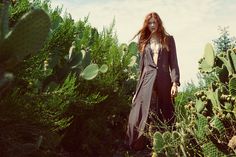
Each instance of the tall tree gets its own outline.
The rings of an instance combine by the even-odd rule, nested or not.
[[[218,38],[214,40],[213,41],[214,46],[217,53],[225,52],[229,49],[236,45],[236,39],[235,37],[231,37],[228,30],[229,27],[228,26],[226,27],[219,27],[218,30],[220,31],[220,35],[219,38]]]

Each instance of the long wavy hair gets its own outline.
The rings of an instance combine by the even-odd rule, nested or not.
[[[156,33],[158,37],[163,48],[166,48],[169,52],[168,42],[168,38],[169,34],[166,32],[164,27],[162,21],[159,16],[156,12],[152,12],[147,15],[146,16],[144,21],[143,26],[133,38],[133,39],[137,36],[139,35],[138,44],[138,48],[141,54],[142,53],[143,53],[145,47],[149,41],[151,37],[152,33]],[[152,17],[155,19],[158,26],[157,30],[155,32],[151,32],[148,27],[149,21]]]

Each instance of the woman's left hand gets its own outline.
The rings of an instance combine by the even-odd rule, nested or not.
[[[172,97],[176,97],[178,93],[178,86],[175,84],[173,84],[171,88],[171,95]]]

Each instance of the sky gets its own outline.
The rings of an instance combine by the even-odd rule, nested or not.
[[[107,29],[115,18],[115,26],[114,30],[118,37],[119,43],[125,43],[129,44],[134,35],[139,31],[143,24],[144,19],[147,14],[154,11],[158,13],[162,20],[165,28],[168,33],[174,36],[175,40],[180,72],[180,81],[183,86],[188,82],[192,81],[197,84],[198,62],[203,54],[205,45],[208,43],[213,43],[212,41],[220,36],[219,26],[222,27],[229,27],[228,30],[231,36],[236,36],[236,0],[161,0],[51,0],[52,4],[52,7],[63,6],[64,10],[71,14],[74,20],[85,19],[83,18],[89,15],[89,22],[92,26],[97,28],[100,33],[105,26]],[[132,40],[137,42],[137,39]]]

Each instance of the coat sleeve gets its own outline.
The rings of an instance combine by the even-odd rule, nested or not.
[[[179,87],[180,85],[180,75],[178,63],[177,57],[176,50],[175,40],[174,40],[173,36],[170,36],[170,64],[171,76],[171,80],[173,84],[175,82]]]
[[[138,73],[139,73],[138,81],[136,87],[136,92],[139,85],[141,77],[143,72],[144,66],[144,53],[139,53],[140,57],[139,64],[139,69]]]

